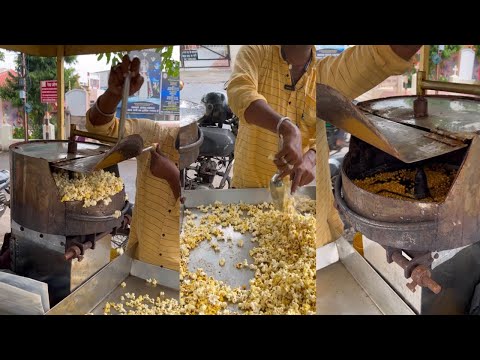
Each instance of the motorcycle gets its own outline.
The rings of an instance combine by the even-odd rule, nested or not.
[[[349,142],[349,135],[343,131],[330,125],[331,126],[327,126],[327,139],[330,151],[329,162],[330,173],[332,185],[332,189],[334,187],[335,179],[340,175],[343,162],[345,156],[348,150]]]
[[[335,127],[334,126],[327,123],[327,139],[330,151],[338,151],[345,147],[348,147],[348,135],[342,130]]]
[[[0,173],[0,217],[3,216],[6,210],[10,206],[10,202],[7,197],[10,193],[10,174],[8,170],[1,170]],[[0,269],[10,269],[10,255],[8,251],[9,247],[10,233],[6,233],[1,247],[0,248]]]
[[[211,92],[204,95],[201,101],[205,108],[205,113],[197,122],[204,136],[204,141],[201,146],[197,162],[187,168],[185,172],[185,189],[191,190],[196,189],[222,189],[231,187],[230,173],[234,162],[234,147],[238,129],[239,120],[230,109],[224,94],[216,92]],[[327,129],[327,138],[331,152],[329,162],[332,184],[340,173],[343,161],[348,145],[349,135],[344,133],[343,131],[328,124]],[[214,185],[215,176],[221,177],[218,186]]]
[[[185,179],[184,183],[187,190],[202,189],[222,189],[231,187],[231,179],[230,175],[234,160],[234,150],[235,142],[238,131],[239,119],[233,113],[229,107],[226,98],[224,94],[216,92],[210,92],[203,96],[201,101],[205,108],[205,114],[196,122],[203,134],[204,139],[199,151],[199,155],[196,162],[192,165],[188,166],[184,173]],[[220,177],[219,185],[214,184],[215,177]]]
[[[8,170],[1,170],[0,173],[0,218],[5,213],[6,209],[6,208],[10,206],[10,202],[8,198],[7,197],[10,193],[10,174]]]

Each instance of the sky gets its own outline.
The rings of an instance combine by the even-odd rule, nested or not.
[[[107,65],[105,57],[99,61],[97,61],[97,55],[82,55],[77,57],[77,63],[73,65],[77,72],[80,76],[80,82],[87,82],[87,72],[95,72],[102,71],[110,69],[111,65]],[[5,61],[0,61],[0,68],[15,69],[15,59],[16,53],[3,51],[5,55]],[[173,55],[174,59],[179,60],[180,57],[179,52],[179,45],[174,47]]]

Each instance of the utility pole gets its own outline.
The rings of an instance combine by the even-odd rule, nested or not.
[[[19,97],[23,100],[24,118],[24,123],[25,141],[29,141],[28,128],[28,116],[26,108],[27,100],[27,96],[26,73],[26,57],[25,53],[21,53],[22,59],[22,64],[20,69],[19,88]]]

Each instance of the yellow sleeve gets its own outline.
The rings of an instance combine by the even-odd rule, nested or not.
[[[125,124],[125,136],[133,134],[138,134],[144,139],[144,146],[148,146],[155,142],[162,145],[167,135],[173,138],[177,137],[179,129],[179,121],[156,121],[145,119],[126,119]],[[88,131],[97,134],[114,137],[118,137],[119,125],[119,119],[114,117],[107,123],[103,125],[94,125],[90,122],[89,117],[90,109],[86,115],[86,127]]]
[[[86,114],[86,125],[87,131],[97,134],[113,137],[118,137],[119,125],[119,118],[113,117],[108,123],[101,125],[94,125],[91,123],[89,118],[90,110],[88,110]],[[146,140],[145,136],[149,131],[153,121],[142,119],[126,119],[125,124],[125,136],[133,134],[140,134],[145,142]]]
[[[264,51],[261,46],[251,45],[245,45],[240,48],[235,60],[234,68],[227,86],[227,92],[229,105],[235,114],[242,119],[244,119],[244,112],[250,105],[253,102],[261,99],[266,101],[265,97],[258,93],[258,87],[259,71],[263,58]]]
[[[402,74],[412,66],[412,63],[403,59],[396,54],[389,45],[358,45],[345,50],[342,54],[337,57],[327,57],[319,61],[317,65],[317,83],[325,84],[334,88],[342,93],[350,99],[354,99],[373,88],[389,77],[389,76]]]

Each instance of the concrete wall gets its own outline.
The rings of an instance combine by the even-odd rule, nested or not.
[[[234,65],[234,64],[236,56],[239,50],[242,45],[230,45],[231,64],[231,66],[232,70]]]

